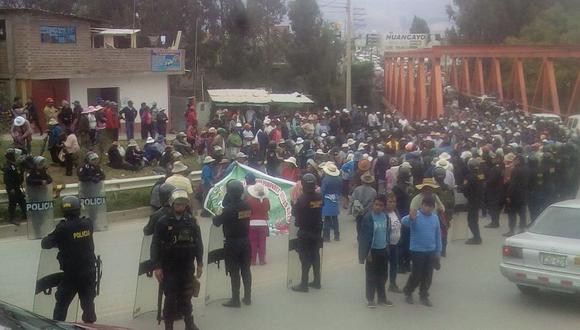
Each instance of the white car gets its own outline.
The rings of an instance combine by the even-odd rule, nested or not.
[[[531,116],[535,119],[540,119],[548,121],[550,121],[558,123],[562,121],[561,115],[560,117],[559,115],[552,113],[535,113]]]
[[[542,289],[572,293],[580,293],[580,200],[571,200],[551,205],[539,216],[526,232],[507,238],[503,247],[503,260],[500,266],[501,273],[511,281],[515,283],[521,292],[525,294],[535,293]]]

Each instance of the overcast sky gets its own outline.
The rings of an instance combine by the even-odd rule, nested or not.
[[[450,25],[446,13],[445,7],[452,0],[352,0],[352,7],[357,7],[364,8],[366,27],[360,32],[371,32],[376,31],[377,33],[400,32],[408,32],[409,27],[414,15],[424,18],[429,24],[432,32],[443,32]],[[346,4],[346,0],[317,0],[324,14],[324,17],[329,20],[344,23],[345,19],[344,9],[330,8],[333,6],[338,6]]]

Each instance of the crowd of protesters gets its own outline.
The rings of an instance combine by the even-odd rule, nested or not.
[[[325,242],[340,241],[340,208],[346,210],[356,221],[360,262],[366,264],[368,305],[374,307],[376,293],[379,304],[392,304],[386,299],[385,284],[389,277],[389,292],[405,293],[408,303],[413,303],[412,293],[419,286],[422,304],[431,306],[428,294],[433,270],[439,268],[439,257],[446,257],[447,231],[459,206],[466,211],[472,237],[465,242],[472,245],[482,244],[483,238],[479,224],[480,216],[491,218],[486,228],[498,228],[501,210],[508,214],[509,230],[503,235],[510,236],[522,230],[550,204],[574,197],[578,188],[579,176],[580,139],[559,122],[533,117],[513,104],[502,104],[482,97],[461,108],[455,103],[448,105],[443,116],[429,120],[411,121],[396,110],[374,111],[367,107],[337,110],[326,108],[314,111],[280,112],[249,109],[242,111],[219,109],[205,127],[198,127],[194,101],[190,102],[185,117],[187,131],[178,133],[172,144],[166,141],[168,119],[164,109],[143,103],[137,111],[131,101],[119,112],[116,103],[102,100],[84,109],[75,101],[72,109],[65,100],[58,109],[50,98],[44,110],[48,137],[47,146],[53,162],[65,164],[67,175],[72,175],[72,163],[81,149],[91,150],[85,161],[94,167],[106,149],[110,167],[136,171],[148,165],[157,167],[169,177],[181,175],[189,170],[182,162],[183,156],[195,156],[203,166],[199,187],[184,185],[186,192],[202,201],[211,187],[228,173],[235,162],[246,164],[262,172],[297,183],[291,201],[296,202],[302,194],[301,179],[306,174],[312,174],[323,200],[322,212],[323,224],[321,239]],[[265,264],[265,238],[269,203],[265,202],[263,187],[248,190],[255,215],[253,219],[252,262]],[[14,148],[29,154],[33,124],[40,127],[37,115],[31,102],[22,107],[15,105],[12,132]],[[145,143],[142,149],[133,137],[135,118],[141,118],[141,138]],[[120,120],[125,121],[128,143],[126,148],[118,143]],[[404,289],[399,288],[396,281],[397,273],[412,272]],[[455,205],[460,194],[467,200],[462,205]]]

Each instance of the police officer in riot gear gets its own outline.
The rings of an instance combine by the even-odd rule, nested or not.
[[[42,186],[50,184],[53,181],[51,177],[47,172],[47,168],[48,166],[44,157],[40,156],[34,156],[33,159],[33,165],[26,180],[27,186]]]
[[[78,173],[79,181],[84,182],[88,182],[97,183],[105,180],[105,173],[101,168],[99,164],[99,157],[97,153],[93,152],[89,152],[86,156],[84,165],[78,169]]]
[[[468,225],[473,237],[467,240],[465,244],[472,245],[478,245],[482,243],[479,226],[479,211],[483,203],[484,177],[480,170],[480,160],[473,158],[468,161],[467,166],[469,171],[465,178],[463,189],[463,193],[467,199],[467,211]]]
[[[77,293],[83,311],[82,320],[86,323],[95,323],[96,319],[94,302],[97,284],[96,257],[94,252],[93,229],[90,221],[84,217],[80,217],[81,205],[80,199],[72,195],[62,198],[61,208],[65,219],[58,224],[55,230],[42,240],[42,249],[50,249],[55,247],[59,248],[58,259],[64,275],[55,295],[56,301],[53,318],[58,321],[65,321],[69,305]]]
[[[299,292],[308,292],[310,287],[317,289],[321,289],[321,273],[320,250],[322,243],[321,231],[323,226],[322,221],[322,198],[321,194],[315,191],[316,187],[316,177],[309,173],[303,176],[301,180],[303,191],[303,195],[299,197],[292,210],[295,217],[295,224],[298,228],[297,239],[298,237],[297,248],[302,267],[302,276],[300,285],[292,287],[292,290]],[[310,268],[313,267],[314,278],[312,283],[308,283]]]
[[[237,308],[241,307],[240,300],[240,276],[243,281],[244,287],[244,295],[243,302],[247,305],[251,305],[251,284],[252,280],[250,268],[251,260],[251,254],[249,238],[249,232],[251,208],[242,198],[244,192],[244,188],[241,182],[237,180],[230,180],[226,186],[226,194],[222,203],[224,208],[222,214],[213,218],[213,224],[218,227],[223,225],[223,231],[225,239],[224,244],[224,249],[226,269],[230,276],[231,281],[232,297],[229,301],[223,304],[223,306]]]
[[[172,211],[172,207],[169,202],[171,195],[176,189],[172,184],[168,183],[163,183],[159,188],[159,192],[160,202],[162,207],[150,215],[148,224],[143,228],[144,235],[148,236],[154,233],[156,223],[163,217],[170,214]]]
[[[186,190],[176,189],[171,194],[169,201],[172,209],[156,223],[151,246],[151,256],[154,267],[154,274],[162,287],[165,298],[163,310],[163,316],[166,330],[172,330],[174,321],[183,316],[186,330],[194,330],[198,328],[194,324],[192,300],[194,292],[195,281],[194,276],[200,278],[203,272],[203,246],[200,229],[195,218],[186,210],[190,202]]]
[[[10,223],[17,225],[19,224],[15,217],[15,209],[17,205],[20,207],[23,217],[26,218],[26,200],[21,188],[23,181],[23,175],[16,163],[18,157],[21,152],[19,149],[10,148],[5,152],[6,163],[3,169],[3,176],[5,187],[8,197],[8,215]]]

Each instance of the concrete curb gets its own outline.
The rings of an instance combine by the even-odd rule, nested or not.
[[[148,206],[146,207],[141,207],[129,210],[116,211],[107,213],[107,216],[109,224],[119,222],[121,222],[148,217],[152,212],[152,208]],[[21,225],[17,226],[10,224],[4,225],[0,225],[0,239],[18,237],[27,235],[27,226],[25,223],[21,223]],[[61,219],[54,219],[59,221]]]

